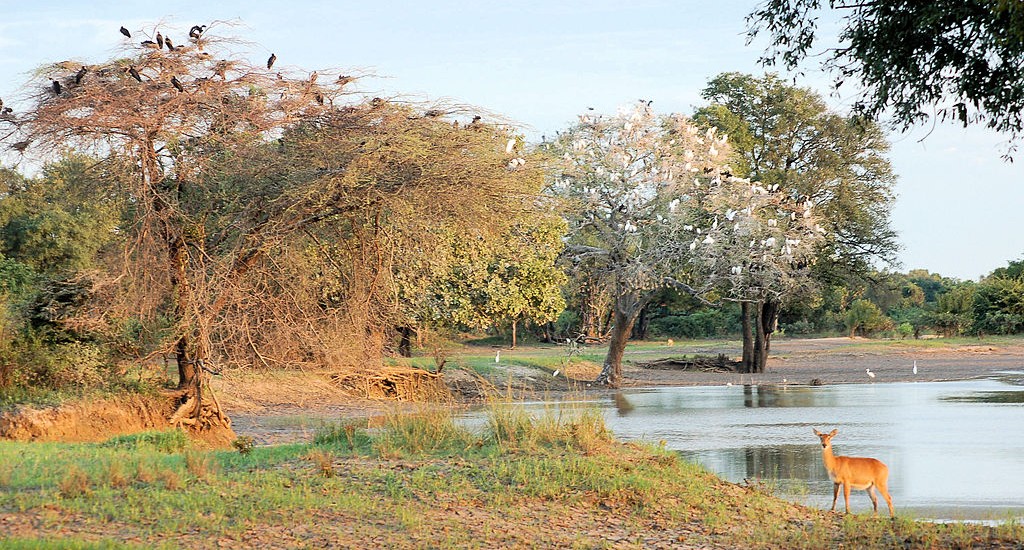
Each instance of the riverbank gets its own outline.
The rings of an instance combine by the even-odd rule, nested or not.
[[[1007,371],[1024,371],[1024,338],[999,337],[980,341],[975,339],[884,341],[844,338],[795,339],[781,338],[774,341],[765,373],[752,375],[698,370],[672,370],[644,368],[644,363],[670,357],[715,356],[722,354],[735,359],[740,353],[739,341],[645,342],[628,346],[624,366],[624,387],[703,386],[755,384],[790,385],[949,381],[992,377]],[[214,388],[232,420],[236,433],[254,438],[260,445],[310,440],[316,429],[326,423],[380,416],[395,410],[414,410],[422,405],[383,399],[366,399],[345,394],[331,381],[330,373],[302,372],[254,373],[230,373],[214,380]],[[568,359],[557,345],[503,349],[498,363],[493,361],[493,348],[465,348],[456,361],[485,366],[481,376],[454,369],[445,372],[451,386],[458,391],[466,385],[485,383],[496,396],[514,399],[552,398],[584,391],[590,394],[607,391],[588,384],[598,375],[604,348],[592,345]],[[870,369],[876,377],[869,377],[865,369]]]
[[[314,442],[230,451],[205,451],[192,448],[179,432],[166,432],[122,437],[98,444],[0,442],[0,546],[7,548],[132,548],[145,547],[236,548],[358,547],[363,548],[670,548],[689,549],[746,548],[1021,548],[1024,535],[1021,525],[1013,523],[992,527],[958,524],[951,525],[825,512],[779,500],[760,487],[727,483],[661,447],[615,442],[598,415],[532,419],[510,407],[495,406],[485,433],[471,433],[459,428],[447,412],[428,415],[389,415],[373,430],[353,425],[319,432]]]

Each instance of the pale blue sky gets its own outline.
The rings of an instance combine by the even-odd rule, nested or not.
[[[756,61],[762,48],[745,45],[745,16],[757,2],[748,0],[710,2],[661,0],[611,1],[432,2],[428,3],[228,0],[224,1],[0,1],[0,97],[9,103],[35,66],[71,58],[93,63],[109,58],[123,42],[118,27],[150,32],[158,22],[163,33],[182,43],[190,26],[221,19],[239,24],[216,31],[242,36],[254,44],[245,53],[260,63],[272,51],[278,55],[278,66],[308,70],[334,68],[377,75],[361,81],[359,89],[377,95],[401,94],[412,99],[448,99],[477,106],[520,123],[534,139],[566,127],[589,106],[607,112],[639,98],[652,99],[657,111],[691,113],[700,102],[699,93],[709,78],[723,71],[764,72]],[[972,280],[1023,256],[1024,152],[1015,165],[1000,161],[1002,137],[982,129],[939,126],[923,141],[930,128],[892,137],[892,161],[900,177],[892,220],[900,234],[902,270],[922,268],[948,276]],[[827,94],[826,80],[812,70],[799,82]],[[840,110],[849,100],[830,98]]]

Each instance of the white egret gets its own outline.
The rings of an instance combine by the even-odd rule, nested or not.
[[[867,368],[865,369],[867,374],[870,378],[874,379],[876,375],[869,369]]]
[[[915,376],[918,372],[917,363],[915,359],[914,361],[913,367],[912,371]]]
[[[495,358],[495,363],[498,363],[500,360],[500,350],[497,350]]]

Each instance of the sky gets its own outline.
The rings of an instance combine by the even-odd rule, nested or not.
[[[556,0],[395,2],[187,0],[169,2],[110,0],[0,0],[0,98],[10,105],[38,66],[68,59],[94,64],[120,54],[126,40],[117,31],[123,24],[138,38],[157,29],[183,44],[191,25],[218,22],[210,32],[239,37],[251,43],[237,51],[257,63],[276,53],[277,67],[298,70],[335,69],[368,76],[358,81],[358,89],[371,95],[399,96],[413,101],[444,100],[473,105],[519,124],[530,139],[539,140],[571,125],[588,108],[610,113],[638,99],[652,100],[656,112],[690,114],[703,103],[699,93],[710,78],[726,70],[760,74],[766,70],[757,63],[764,43],[747,44],[745,16],[756,6],[757,0],[633,0],[596,0],[560,2]],[[891,161],[899,178],[891,220],[901,239],[898,270],[925,269],[942,275],[972,281],[1024,255],[1024,154],[1013,164],[1002,161],[1006,138],[985,129],[938,125],[890,135]],[[840,112],[853,100],[832,95],[826,77],[809,64],[795,83],[818,90]]]

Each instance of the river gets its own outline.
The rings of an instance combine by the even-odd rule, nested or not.
[[[824,509],[831,505],[832,487],[821,459],[821,446],[811,429],[840,431],[832,441],[836,455],[872,456],[886,463],[890,469],[889,488],[899,515],[940,520],[1001,520],[1024,515],[1024,373],[1007,373],[999,378],[950,382],[912,383],[878,383],[814,386],[790,385],[675,387],[628,390],[616,394],[555,403],[533,402],[522,405],[536,411],[567,406],[598,406],[617,439],[660,442],[728,480],[739,483],[763,483],[781,496]],[[864,490],[851,493],[851,510],[871,510],[871,503]],[[842,494],[836,508],[843,510]]]

